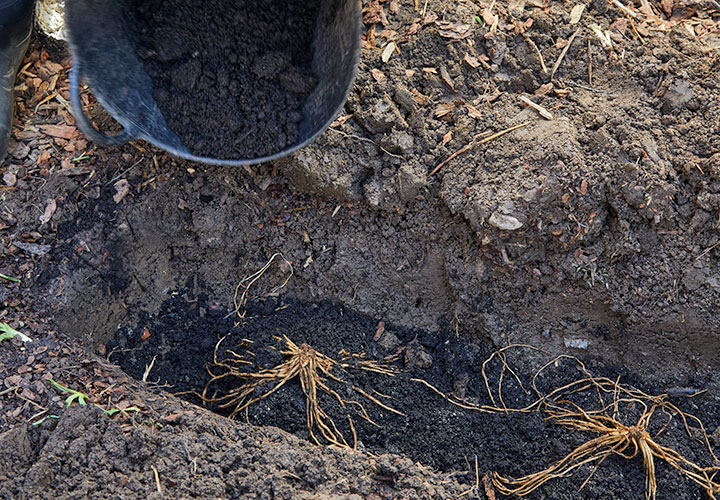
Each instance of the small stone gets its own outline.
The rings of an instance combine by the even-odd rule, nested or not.
[[[488,221],[491,225],[499,229],[504,230],[516,230],[522,227],[524,225],[516,217],[509,215],[503,214],[499,212],[495,212],[489,217]]]
[[[398,337],[390,331],[385,330],[377,343],[384,349],[388,351],[395,351],[400,344]]]
[[[378,207],[382,200],[382,190],[380,184],[377,180],[373,179],[365,184],[363,187],[365,198],[368,204],[374,207]]]
[[[468,373],[464,373],[459,376],[453,381],[453,391],[454,395],[461,399],[465,399],[470,378]]]
[[[400,167],[397,174],[398,194],[401,200],[407,202],[415,198],[418,194],[421,188],[427,184],[426,177],[423,173],[419,171],[418,167],[407,163]]]
[[[408,345],[405,351],[404,359],[407,367],[411,368],[416,367],[422,369],[427,369],[433,364],[433,357],[416,341]]]
[[[3,176],[3,180],[6,185],[12,187],[16,185],[17,181],[17,179],[16,175],[10,172],[5,172]]]
[[[662,111],[667,114],[679,111],[686,106],[689,101],[693,98],[693,90],[688,81],[683,80],[679,80],[672,85],[665,93],[662,98]]]
[[[19,160],[25,159],[28,155],[30,151],[30,147],[22,142],[16,142],[14,146],[9,151],[10,155]]]
[[[369,109],[358,114],[358,118],[363,125],[372,133],[378,133],[387,132],[394,128],[408,128],[406,124],[395,104],[387,98],[382,98],[368,108]]]
[[[406,132],[397,130],[394,130],[383,137],[380,141],[380,145],[389,152],[396,154],[406,155],[412,152],[414,148],[414,140],[412,136]]]
[[[583,350],[588,348],[589,344],[588,340],[575,338],[573,339],[565,339],[564,343],[566,348],[584,349]]]
[[[711,435],[711,439],[712,439],[715,445],[720,445],[720,427],[719,425]]]
[[[17,218],[12,214],[8,212],[3,212],[0,216],[0,220],[1,220],[8,226],[6,227],[11,227],[17,223]]]

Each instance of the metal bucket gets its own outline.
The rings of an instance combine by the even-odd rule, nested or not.
[[[297,141],[283,149],[257,158],[219,158],[195,155],[169,127],[153,96],[153,81],[147,74],[137,54],[136,42],[128,27],[126,0],[66,0],[66,33],[74,62],[70,75],[70,88],[73,111],[78,127],[90,139],[102,145],[118,144],[134,139],[143,139],[178,157],[207,164],[244,165],[265,162],[285,156],[308,144],[329,127],[346,101],[354,79],[359,59],[361,33],[360,0],[318,0],[320,4],[312,41],[312,68],[317,84],[302,105]],[[124,129],[118,135],[108,135],[97,130],[83,112],[79,91],[81,79],[86,83],[98,101]]]

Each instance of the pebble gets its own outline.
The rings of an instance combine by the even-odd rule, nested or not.
[[[488,220],[489,224],[499,229],[504,230],[516,230],[522,227],[524,225],[516,217],[509,215],[503,214],[499,212],[494,212]]]
[[[10,172],[5,172],[3,176],[3,181],[7,186],[11,187],[15,186],[17,182],[17,178],[16,175]]]
[[[670,113],[679,111],[686,106],[693,96],[693,90],[688,81],[684,80],[679,80],[674,83],[665,93],[662,98],[662,111],[665,113]]]
[[[433,360],[432,356],[417,342],[413,342],[406,347],[404,358],[407,367],[416,367],[422,369],[427,369],[432,366]]]

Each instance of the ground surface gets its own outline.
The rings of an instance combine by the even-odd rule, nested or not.
[[[537,471],[585,439],[543,423],[539,416],[506,418],[461,412],[409,377],[423,378],[441,389],[479,398],[478,365],[492,350],[510,343],[534,344],[549,353],[581,355],[597,373],[622,377],[654,394],[682,387],[709,391],[683,403],[714,432],[720,422],[716,412],[720,358],[720,37],[715,3],[634,5],[629,13],[601,0],[587,4],[579,20],[571,4],[518,2],[489,4],[429,1],[365,3],[366,38],[357,82],[343,113],[330,131],[289,159],[252,168],[232,169],[179,162],[141,143],[99,150],[80,136],[67,109],[67,56],[33,44],[18,82],[18,123],[8,160],[1,166],[0,273],[21,281],[0,280],[0,320],[32,336],[34,343],[0,342],[0,430],[3,442],[0,498],[116,497],[229,498],[356,498],[454,498],[475,484],[475,455],[480,476],[492,470],[515,475]],[[343,348],[379,359],[395,352],[401,375],[387,379],[348,374],[359,387],[389,394],[405,418],[365,405],[382,427],[367,425],[355,415],[360,448],[382,456],[378,458],[308,444],[280,431],[226,421],[162,391],[202,390],[214,343],[226,333],[264,345],[250,350],[267,366],[279,361],[272,335],[287,334],[335,358]],[[644,480],[638,461],[608,460],[579,494],[584,474],[547,484],[530,498],[640,498]],[[277,425],[307,438],[300,388],[293,383],[247,412],[249,422]],[[659,498],[703,498],[702,490],[658,464]],[[107,416],[96,407],[63,409],[65,397],[48,379],[84,392],[105,410],[139,408]],[[268,270],[249,288],[248,316],[241,322],[232,311],[237,284],[269,262]],[[543,357],[517,354],[510,359],[523,377],[531,377]],[[706,458],[676,432],[666,439],[692,458],[707,464]],[[153,358],[148,387],[130,380],[110,362],[141,379]],[[519,100],[523,94],[553,114],[549,121]],[[101,126],[108,122],[87,97],[87,104]],[[491,495],[481,484],[469,494]],[[319,464],[299,471],[295,463]]]

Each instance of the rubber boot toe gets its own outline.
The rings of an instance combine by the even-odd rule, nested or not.
[[[29,44],[32,27],[32,15],[34,2],[30,0],[11,0],[7,2],[0,2],[0,55],[0,164],[4,163],[11,134],[14,106],[14,88],[17,71]]]

